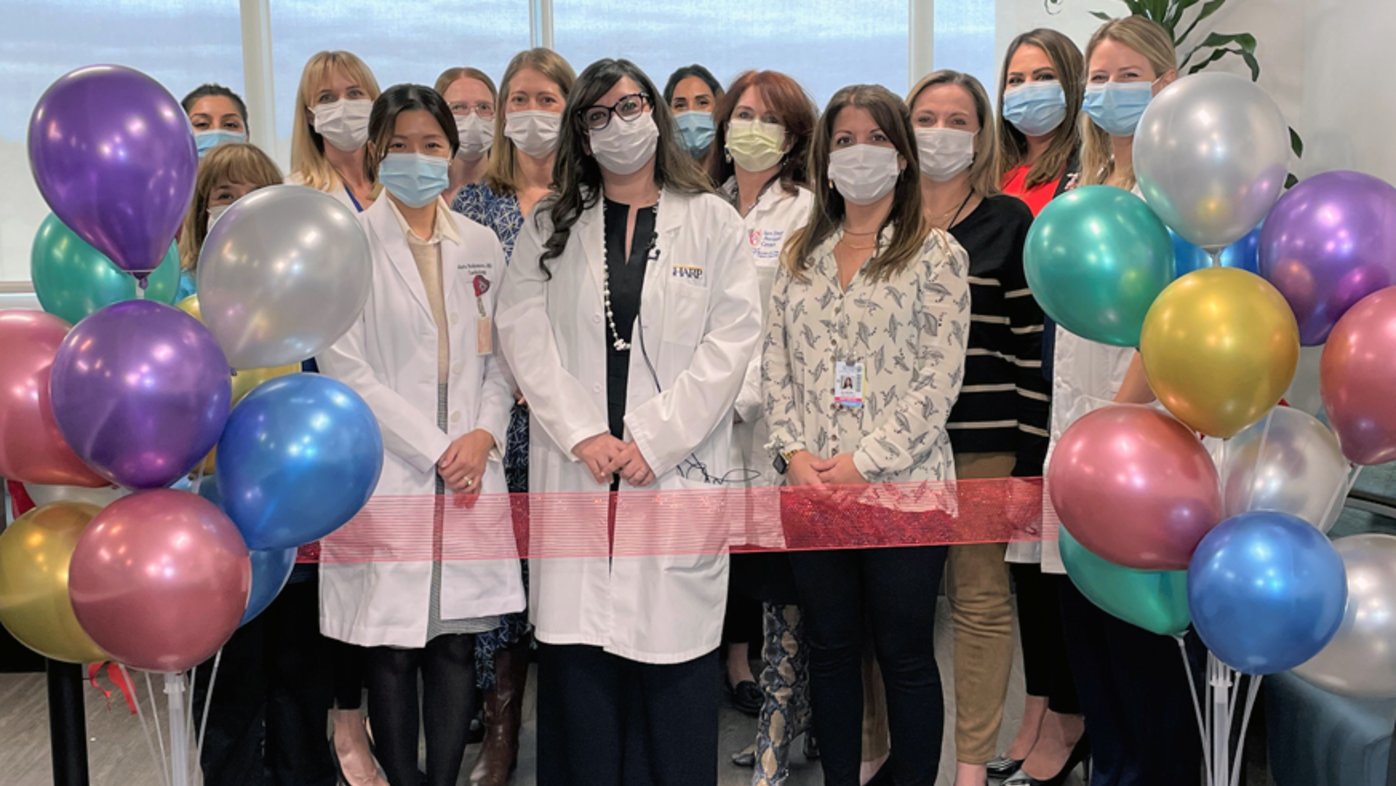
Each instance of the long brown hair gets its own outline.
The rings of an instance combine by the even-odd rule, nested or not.
[[[583,212],[596,204],[602,197],[602,171],[596,160],[586,152],[587,131],[581,117],[583,110],[592,106],[622,78],[631,78],[649,98],[653,120],[659,132],[655,155],[654,180],[659,187],[687,194],[711,193],[712,188],[707,178],[679,142],[678,131],[670,109],[648,76],[632,62],[624,59],[603,59],[589,65],[578,78],[567,98],[555,161],[553,179],[556,194],[546,198],[552,229],[539,262],[546,273],[548,260],[560,257],[567,244],[571,229]],[[543,211],[535,211],[540,228]]]
[[[516,145],[504,134],[511,81],[522,69],[536,70],[557,85],[562,98],[566,100],[576,79],[575,71],[562,56],[550,49],[539,47],[520,52],[512,58],[505,71],[497,92],[493,142],[490,151],[484,181],[491,191],[498,195],[516,194],[521,177],[518,170]]]
[[[815,128],[808,168],[816,176],[811,186],[814,197],[809,223],[789,237],[782,254],[782,262],[794,277],[802,279],[818,247],[839,229],[846,212],[845,200],[832,186],[827,175],[834,124],[839,113],[846,108],[855,107],[867,110],[906,164],[895,185],[891,211],[882,228],[892,227],[892,239],[886,246],[880,246],[865,268],[871,280],[886,280],[908,266],[917,258],[930,230],[923,214],[919,180],[919,159],[909,110],[902,100],[881,85],[852,85],[841,89],[833,96]]]
[[[777,176],[784,191],[793,195],[799,186],[808,185],[808,156],[811,139],[817,119],[817,112],[813,101],[800,85],[788,75],[772,70],[750,70],[739,75],[729,87],[714,113],[716,132],[713,144],[715,154],[712,176],[715,183],[722,184],[735,174],[735,165],[724,153],[727,127],[744,93],[750,88],[755,89],[785,129],[786,139],[792,141],[792,146],[781,160]]]
[[[1114,41],[1136,51],[1150,63],[1157,79],[1177,69],[1176,49],[1168,32],[1159,23],[1142,16],[1129,16],[1105,22],[1091,37],[1085,52],[1085,59],[1088,75],[1090,58],[1099,44],[1107,40]],[[1088,114],[1082,112],[1080,122],[1083,139],[1080,182],[1084,185],[1104,183],[1114,173],[1115,165],[1110,135],[1094,123]]]
[[[977,78],[967,73],[948,69],[941,69],[928,74],[919,81],[908,95],[906,103],[914,117],[916,100],[924,90],[937,85],[952,85],[960,88],[970,95],[975,106],[976,119],[980,127],[975,136],[975,153],[969,172],[969,182],[972,190],[982,197],[991,196],[1001,192],[1001,178],[999,160],[999,149],[992,109],[986,90]]]
[[[219,182],[246,183],[258,188],[281,184],[284,178],[276,164],[260,148],[248,143],[226,143],[214,147],[199,163],[194,192],[189,209],[183,223],[178,246],[182,268],[191,272],[196,270],[199,254],[208,233],[208,213],[210,193]]]
[[[1048,56],[1065,96],[1066,113],[1062,122],[1052,133],[1052,140],[1028,172],[1025,185],[1029,189],[1061,177],[1080,148],[1081,138],[1078,122],[1084,95],[1084,61],[1081,51],[1071,39],[1058,31],[1046,28],[1038,28],[1019,35],[1009,45],[1002,64],[998,92],[999,113],[997,121],[1001,151],[1000,160],[1001,169],[1000,176],[1023,163],[1027,153],[1027,140],[1025,135],[1003,117],[1002,109],[1010,63],[1017,50],[1025,45],[1037,46]]]
[[[341,179],[324,156],[324,140],[314,129],[313,100],[318,87],[334,70],[341,70],[368,93],[370,100],[376,100],[381,91],[371,71],[363,61],[349,51],[322,51],[312,56],[304,67],[295,97],[296,102],[292,133],[291,172],[306,185],[324,191],[334,191],[342,185]],[[370,173],[369,183],[376,182],[376,173]]]

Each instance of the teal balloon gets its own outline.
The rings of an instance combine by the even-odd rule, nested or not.
[[[1030,290],[1047,315],[1068,330],[1087,339],[1118,346],[1137,346],[1145,315],[1158,294],[1174,279],[1174,248],[1168,230],[1142,199],[1127,191],[1109,186],[1084,186],[1072,190],[1051,201],[1036,218],[1028,234],[1024,252],[1024,266]]]
[[[74,324],[93,312],[114,303],[137,298],[138,286],[135,278],[115,265],[99,251],[76,235],[54,215],[50,214],[40,225],[31,250],[31,275],[36,294],[44,310]],[[144,299],[170,304],[175,301],[180,276],[180,262],[176,246],[172,244],[158,268],[149,277]]]
[[[1060,555],[1070,578],[1083,595],[1109,614],[1151,632],[1161,635],[1179,635],[1188,628],[1191,621],[1188,602],[1187,571],[1146,571],[1123,567],[1098,556],[1086,549],[1063,528],[1058,529]]]

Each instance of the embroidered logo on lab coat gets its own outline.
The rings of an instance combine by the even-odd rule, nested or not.
[[[688,282],[700,284],[704,282],[705,272],[704,266],[699,265],[683,264],[675,264],[671,269],[671,273],[672,277]]]
[[[762,260],[778,258],[783,246],[785,230],[781,229],[768,230],[754,229],[749,232],[748,238],[749,244],[752,248],[755,257]]]

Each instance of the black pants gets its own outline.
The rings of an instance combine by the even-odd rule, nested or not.
[[[326,719],[331,700],[331,681],[324,662],[328,648],[318,629],[318,586],[315,580],[288,585],[260,616],[238,630],[224,647],[214,686],[201,764],[207,786],[331,786],[337,779],[326,735]],[[199,667],[194,706],[195,718],[201,718],[211,671],[211,662]]]
[[[1059,584],[1067,648],[1091,745],[1093,764],[1091,786],[1194,786],[1201,781],[1201,743],[1184,663],[1175,638],[1153,634],[1109,615],[1083,596],[1068,580]],[[1198,672],[1201,650],[1195,635],[1189,635],[1189,667]]]
[[[1022,650],[1026,693],[1030,696],[1047,698],[1050,711],[1062,714],[1079,714],[1081,710],[1067,655],[1063,634],[1059,585],[1071,581],[1064,575],[1042,573],[1039,564],[1023,564],[1012,563],[1009,568],[1014,581]]]
[[[800,598],[810,650],[810,674],[815,733],[821,747],[821,762],[827,786],[859,786],[863,700],[861,664],[865,636],[871,635],[885,687],[892,748],[897,752],[890,761],[894,781],[900,786],[932,786],[938,771],[944,720],[943,692],[933,646],[936,603],[947,553],[943,546],[792,553],[790,558]]]
[[[716,652],[680,664],[654,665],[627,660],[591,646],[561,646],[538,644],[538,786],[710,786],[717,781],[718,716],[719,690],[714,675]]]
[[[369,716],[374,729],[377,757],[391,786],[418,786],[418,731],[425,728],[427,785],[432,786],[455,786],[459,777],[475,700],[474,636],[462,634],[438,635],[420,649],[373,647],[365,650],[364,659],[369,701]],[[422,701],[418,700],[418,679],[420,675]]]

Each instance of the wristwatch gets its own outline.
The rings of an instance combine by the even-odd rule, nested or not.
[[[789,461],[795,451],[791,450],[783,450],[778,452],[773,460],[773,466],[778,474],[785,475],[789,467]]]

